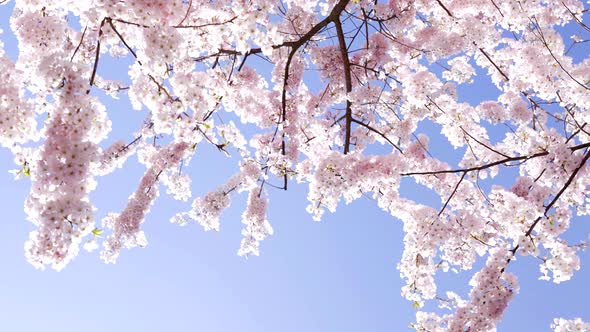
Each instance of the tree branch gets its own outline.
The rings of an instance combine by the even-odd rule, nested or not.
[[[346,92],[346,114],[345,133],[344,154],[347,154],[350,150],[351,127],[352,119],[352,114],[351,103],[349,99],[349,94],[352,90],[351,70],[350,61],[348,56],[348,52],[341,23],[338,15],[334,20],[335,25],[341,54],[342,58]]]

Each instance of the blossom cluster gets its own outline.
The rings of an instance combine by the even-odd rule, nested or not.
[[[189,145],[185,141],[172,144],[153,155],[148,162],[149,168],[143,176],[137,189],[130,197],[126,207],[120,214],[112,213],[107,216],[103,221],[104,226],[114,231],[106,240],[104,244],[104,249],[101,253],[101,257],[107,262],[114,263],[119,255],[121,248],[131,248],[137,246],[143,246],[147,245],[145,234],[140,230],[140,226],[154,201],[159,193],[157,185],[158,177],[166,170],[177,165],[182,160]]]
[[[556,332],[585,332],[590,331],[590,323],[586,323],[579,318],[573,319],[556,318],[551,326],[552,329]]]

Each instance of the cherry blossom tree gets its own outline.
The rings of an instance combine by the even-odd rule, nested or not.
[[[232,196],[248,192],[239,256],[258,255],[262,240],[274,233],[265,213],[271,198],[295,182],[308,185],[308,211],[316,221],[342,201],[349,203],[363,196],[371,196],[377,205],[404,224],[404,252],[398,268],[406,284],[400,293],[418,308],[432,300],[448,311],[426,312],[419,309],[413,327],[419,331],[493,331],[519,288],[517,277],[510,270],[517,256],[537,256],[541,278],[557,283],[567,281],[580,267],[579,251],[587,247],[582,235],[574,242],[563,237],[574,216],[590,215],[590,128],[590,57],[572,55],[590,39],[590,27],[584,23],[585,3],[577,0],[388,0],[194,0],[76,1],[14,0],[10,26],[18,41],[18,59],[14,62],[0,50],[0,144],[14,153],[15,177],[27,177],[32,186],[24,208],[35,228],[25,246],[26,257],[35,267],[61,269],[77,255],[81,245],[88,250],[100,248],[100,258],[114,263],[123,249],[148,244],[141,225],[163,186],[168,194],[181,201],[192,199],[189,160],[199,157],[199,145],[212,145],[222,153],[238,156],[240,170],[212,192],[192,200],[191,210],[177,213],[171,221],[181,225],[195,220],[206,230],[219,230],[221,212],[230,205]],[[133,154],[146,168],[124,209],[97,222],[89,193],[99,188],[100,178],[122,167]],[[146,122],[128,125],[138,131],[107,146],[111,123],[102,94],[114,98],[128,98],[135,109],[149,112]],[[472,275],[470,294],[438,293],[435,274],[471,270],[479,260],[486,263]],[[404,177],[440,196],[440,205],[430,206],[399,194]],[[99,75],[105,57],[132,60],[128,70],[129,84]],[[460,91],[486,80],[496,98],[466,102]],[[558,318],[551,327],[556,331],[590,331],[590,325],[579,319]],[[429,139],[440,136],[462,156],[458,163],[429,147]],[[440,129],[440,133],[420,130],[426,122]]]

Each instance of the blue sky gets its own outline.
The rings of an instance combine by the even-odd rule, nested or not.
[[[24,218],[23,203],[31,183],[26,178],[15,182],[7,169],[16,168],[8,151],[0,149],[0,200],[3,208],[0,226],[0,256],[3,266],[0,276],[0,331],[20,332],[37,331],[75,332],[184,331],[406,331],[416,312],[411,303],[401,298],[399,289],[404,285],[395,266],[401,257],[403,233],[401,223],[378,208],[371,200],[363,198],[350,205],[342,205],[336,214],[326,214],[321,223],[314,222],[306,212],[306,188],[291,182],[289,192],[275,191],[270,196],[269,219],[276,233],[261,243],[261,256],[245,259],[235,255],[241,239],[242,226],[240,219],[246,196],[236,196],[231,207],[223,214],[221,232],[204,232],[196,223],[181,228],[167,222],[174,213],[188,209],[188,205],[175,202],[164,194],[159,198],[144,224],[149,243],[148,248],[123,251],[117,265],[104,265],[96,253],[82,253],[61,272],[36,270],[25,261],[23,245],[34,226]],[[520,258],[509,267],[521,280],[521,292],[512,302],[498,331],[548,331],[553,317],[580,317],[590,320],[587,302],[590,292],[587,282],[590,278],[590,253],[582,252],[582,270],[569,282],[559,285],[538,280],[538,262],[531,258]],[[132,158],[127,167],[99,180],[99,186],[91,196],[96,207],[98,220],[108,212],[120,211],[141,177],[139,164]],[[204,145],[192,160],[193,194],[201,195],[221,184],[235,168],[235,161]],[[145,114],[133,111],[124,98],[118,103],[106,102],[113,122],[113,134],[110,139],[133,139],[128,127],[138,125]],[[440,291],[456,289],[466,292],[470,275],[441,274]],[[0,26],[8,52],[13,56],[17,53],[11,40],[8,18],[12,5],[0,7]],[[587,219],[574,219],[570,233],[587,240],[590,227]],[[433,194],[408,182],[402,188],[410,196],[433,200]],[[119,64],[111,63],[106,56],[98,70],[103,76],[115,75]]]

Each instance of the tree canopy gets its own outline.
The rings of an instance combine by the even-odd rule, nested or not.
[[[519,287],[517,276],[509,271],[518,256],[538,257],[541,278],[557,283],[569,280],[580,267],[579,251],[587,247],[584,234],[563,235],[578,218],[589,214],[590,102],[590,28],[583,20],[589,9],[579,0],[391,0],[387,1],[351,0],[146,0],[126,1],[15,0],[9,25],[18,42],[18,59],[10,58],[0,46],[0,144],[14,153],[16,178],[27,177],[32,187],[24,205],[29,220],[36,226],[25,246],[26,259],[37,268],[63,269],[78,253],[81,246],[90,251],[99,248],[102,260],[114,264],[122,249],[148,245],[141,226],[161,187],[178,201],[192,201],[191,209],[178,212],[171,221],[181,225],[195,220],[206,230],[219,230],[221,214],[235,194],[248,193],[247,204],[242,215],[243,236],[238,255],[259,255],[262,240],[274,233],[265,213],[270,199],[296,182],[308,185],[308,211],[318,222],[326,210],[333,212],[341,201],[349,203],[365,195],[404,224],[404,250],[398,268],[406,284],[400,292],[419,309],[427,301],[437,301],[450,312],[418,312],[413,327],[419,331],[493,331]],[[100,188],[100,178],[124,166],[134,154],[145,167],[145,173],[136,175],[139,183],[123,210],[96,221],[89,193]],[[239,171],[206,195],[195,198],[191,195],[190,162],[208,162],[198,158],[203,144],[239,158]],[[128,124],[130,134],[110,144],[111,118],[105,99],[128,98],[135,110],[148,110],[146,121]],[[435,274],[472,270],[479,260],[485,263],[471,278],[469,294],[437,293]],[[406,178],[440,196],[440,204],[428,205],[401,194],[399,188]],[[124,82],[104,75],[105,58],[131,62]],[[579,319],[558,319],[554,320],[554,331],[589,331],[590,325]],[[455,154],[437,152],[431,139],[453,148]]]

